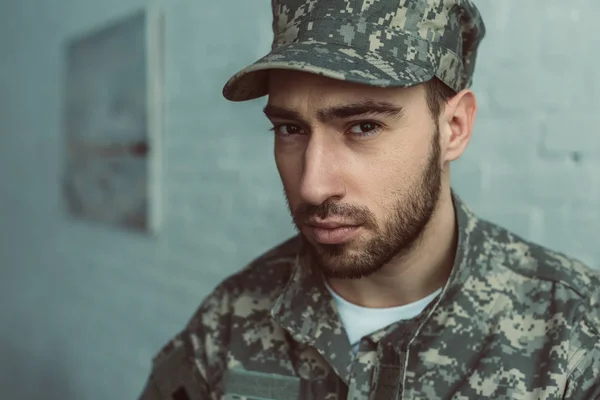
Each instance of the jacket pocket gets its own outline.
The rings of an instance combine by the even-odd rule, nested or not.
[[[223,380],[224,384],[223,386],[224,400],[299,400],[301,381],[299,377],[287,376],[283,375],[238,369],[231,369],[226,372]]]

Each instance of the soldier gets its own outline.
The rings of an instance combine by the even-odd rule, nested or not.
[[[228,80],[223,92],[227,100],[242,101],[269,95],[265,113],[273,125],[276,163],[298,236],[280,244],[219,285],[205,300],[188,324],[156,357],[141,399],[492,399],[600,399],[600,276],[576,260],[527,241],[475,215],[450,187],[450,163],[463,153],[471,137],[477,106],[474,93],[470,90],[477,50],[485,29],[480,14],[471,0],[272,0],[274,39],[271,53]]]

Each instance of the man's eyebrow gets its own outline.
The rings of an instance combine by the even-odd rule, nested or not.
[[[275,119],[275,118],[291,120],[298,121],[305,121],[299,112],[279,106],[268,104],[263,109],[264,114],[270,119]]]
[[[329,107],[318,111],[318,119],[323,122],[333,119],[342,119],[367,115],[380,115],[398,118],[399,120],[404,114],[404,110],[402,107],[386,101],[366,100],[360,101],[348,104]]]
[[[386,101],[366,100],[356,102],[347,104],[333,106],[317,111],[317,116],[320,122],[324,123],[333,119],[342,119],[370,115],[383,115],[393,117],[400,119],[404,114],[404,110],[402,107]],[[275,118],[305,122],[305,118],[298,112],[291,109],[270,104],[267,104],[262,111],[270,120]]]

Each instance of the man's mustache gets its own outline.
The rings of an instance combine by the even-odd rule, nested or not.
[[[346,222],[350,225],[367,225],[370,227],[375,225],[375,217],[373,213],[366,208],[336,202],[331,200],[328,200],[319,205],[314,205],[306,203],[300,204],[294,211],[293,216],[294,222],[298,225],[304,225],[316,220],[334,219]]]

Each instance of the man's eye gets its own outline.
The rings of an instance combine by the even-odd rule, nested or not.
[[[353,125],[349,130],[350,133],[360,136],[370,136],[375,135],[380,132],[381,126],[374,122],[366,121],[368,122],[363,122]]]
[[[277,125],[272,128],[276,135],[283,136],[287,136],[302,133],[302,129],[296,125],[288,124],[284,124],[280,125]]]

